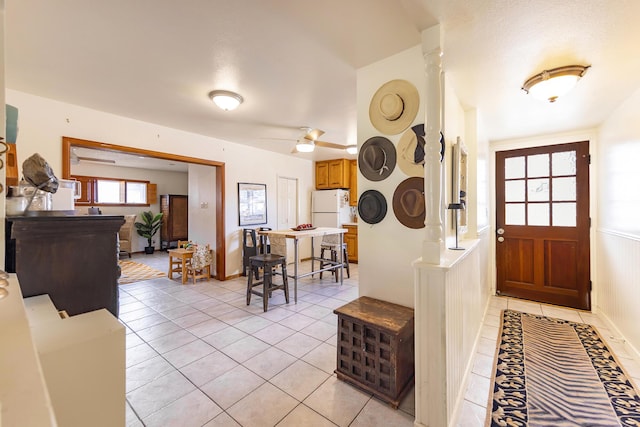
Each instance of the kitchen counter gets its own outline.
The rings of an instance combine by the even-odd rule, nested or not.
[[[347,222],[342,224],[344,226],[358,226],[358,223],[356,222]]]

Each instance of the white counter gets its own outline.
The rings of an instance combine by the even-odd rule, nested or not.
[[[28,321],[20,288],[16,277],[14,273],[10,277],[9,296],[0,300],[0,371],[0,426],[57,426],[51,400],[48,392]]]

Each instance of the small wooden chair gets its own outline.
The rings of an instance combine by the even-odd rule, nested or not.
[[[205,245],[196,245],[192,258],[187,263],[187,278],[193,278],[193,283],[195,284],[197,279],[205,278],[208,281],[211,276],[211,265],[213,261],[213,254],[209,244]]]
[[[180,259],[179,258],[175,258],[171,260],[170,266],[170,270],[176,272],[180,273],[181,272],[182,264]],[[187,240],[178,240],[177,248],[183,248],[183,246],[189,243],[191,243],[191,241]]]

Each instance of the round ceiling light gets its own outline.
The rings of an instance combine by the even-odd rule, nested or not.
[[[590,66],[570,65],[542,71],[542,72],[528,79],[524,84],[522,88],[526,93],[531,94],[534,98],[551,102],[555,102],[557,98],[566,94],[575,86],[578,81],[586,72]]]
[[[222,90],[214,90],[209,93],[209,96],[216,105],[220,108],[225,111],[229,111],[234,110],[243,102],[243,98],[238,94],[230,91]]]

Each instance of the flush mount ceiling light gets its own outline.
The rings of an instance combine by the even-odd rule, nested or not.
[[[302,137],[298,139],[296,146],[296,150],[299,152],[305,152],[305,153],[314,151],[314,142],[311,140]]]
[[[214,90],[209,93],[209,96],[216,105],[220,108],[225,111],[230,111],[235,109],[243,102],[243,98],[238,94],[230,91],[222,90]]]
[[[357,154],[357,145],[348,145],[346,148],[347,153],[352,154]]]
[[[569,92],[586,72],[590,66],[570,65],[542,71],[542,72],[528,79],[524,84],[522,88],[526,93],[531,94],[534,98],[551,102],[555,102],[557,98]]]

